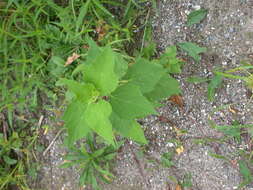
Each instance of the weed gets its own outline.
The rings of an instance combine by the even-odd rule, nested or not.
[[[69,150],[72,152],[65,156],[65,160],[61,167],[64,168],[77,165],[81,172],[80,175],[79,182],[81,187],[85,185],[89,185],[95,190],[100,189],[97,181],[101,180],[106,183],[111,182],[114,177],[114,175],[109,171],[110,167],[112,161],[116,155],[116,152],[123,142],[119,142],[116,146],[105,146],[98,148],[96,142],[95,138],[90,134],[86,139],[85,146],[81,146],[80,148],[75,148],[73,147]]]
[[[167,153],[163,153],[161,157],[161,164],[165,167],[170,167],[174,165],[173,161],[172,160],[174,156],[174,152],[165,152]]]
[[[64,79],[60,79],[57,84],[67,86],[68,90],[72,93],[72,98],[63,118],[65,122],[69,137],[69,144],[73,144],[77,140],[85,136],[90,132],[94,132],[101,136],[109,144],[114,144],[114,131],[125,137],[129,137],[138,142],[143,143],[147,143],[140,125],[134,120],[143,117],[149,114],[155,114],[154,105],[160,100],[166,97],[180,92],[178,82],[171,77],[167,76],[166,72],[161,65],[152,62],[143,58],[138,58],[135,64],[128,68],[127,62],[122,55],[113,51],[109,46],[103,47],[99,47],[93,41],[88,39],[90,48],[87,55],[86,62],[84,62],[82,67],[85,68],[82,72],[84,77],[84,82],[78,82],[74,80]],[[92,59],[94,54],[96,54],[96,59]]]

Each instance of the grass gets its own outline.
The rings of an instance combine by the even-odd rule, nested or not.
[[[77,53],[81,55],[81,59],[85,57],[87,52],[85,36],[89,35],[101,45],[111,44],[115,49],[125,52],[129,50],[132,45],[138,48],[135,43],[134,37],[137,30],[142,31],[145,27],[146,23],[141,21],[148,10],[144,5],[148,2],[147,0],[135,1],[102,0],[70,1],[62,0],[52,1],[37,0],[17,1],[10,0],[0,3],[0,58],[1,62],[0,67],[0,112],[2,119],[0,131],[1,138],[0,151],[0,189],[9,189],[14,186],[18,189],[30,189],[26,179],[29,173],[37,174],[35,169],[27,167],[31,161],[36,159],[33,155],[33,151],[38,145],[37,140],[41,126],[36,125],[42,115],[44,115],[46,110],[53,108],[62,101],[57,98],[60,90],[55,87],[56,80],[63,76],[70,76],[72,72],[78,65],[77,61],[73,62],[70,66],[64,67],[65,61],[73,52]]]

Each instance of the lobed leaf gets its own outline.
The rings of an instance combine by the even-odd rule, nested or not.
[[[99,95],[99,92],[95,89],[94,85],[89,83],[85,84],[76,82],[76,81],[63,78],[62,78],[55,84],[59,86],[63,85],[67,86],[68,89],[76,96],[77,100],[78,100],[83,103],[86,103],[90,101]]]
[[[114,71],[120,80],[126,73],[128,68],[128,63],[124,60],[123,56],[119,53],[116,53],[116,59],[115,64]]]
[[[139,58],[134,65],[133,65],[128,69],[127,73],[124,78],[125,79],[130,81],[130,83],[135,85],[139,86],[142,93],[146,93],[152,91],[157,83],[165,72],[165,71],[161,65],[153,63],[143,58]]]
[[[115,112],[112,112],[110,119],[112,123],[113,127],[118,133],[124,137],[131,138],[131,139],[140,143],[147,144],[147,140],[146,139],[143,131],[139,123],[134,120],[129,120],[120,118]]]
[[[180,89],[179,82],[175,79],[169,76],[166,75],[168,74],[164,74],[155,87],[151,92],[145,94],[145,95],[150,101],[154,102],[159,101],[167,97],[169,97],[176,94],[180,94],[181,90]]]
[[[103,48],[99,54],[94,57],[93,58],[84,71],[84,78],[86,82],[89,82],[94,84],[95,86],[100,92],[102,96],[106,96],[110,94],[111,92],[115,90],[118,84],[118,77],[115,73],[114,71],[115,63],[115,55],[111,48],[108,46],[104,48]]]
[[[156,114],[156,112],[153,107],[151,103],[143,96],[138,86],[131,84],[128,83],[117,88],[112,94],[110,98],[110,102],[112,106],[113,111],[118,114],[120,118],[128,119],[132,119],[144,117],[150,114]]]
[[[85,120],[89,127],[106,140],[109,144],[113,144],[114,146],[114,136],[113,134],[111,122],[110,123],[109,117],[112,111],[111,105],[106,101],[102,100],[100,100],[96,103],[92,103],[88,105],[86,110],[85,111]]]
[[[85,113],[87,106],[88,105],[76,100],[69,104],[64,114],[62,119],[63,119],[65,123],[65,127],[67,128],[68,134],[68,145],[71,145],[76,141],[87,135],[90,130],[88,125],[86,122],[85,117],[86,117],[84,113]]]
[[[186,51],[188,55],[192,57],[195,61],[199,62],[201,58],[199,55],[199,54],[207,51],[208,50],[204,47],[201,47],[194,43],[190,42],[186,42],[182,43],[179,43],[178,45],[182,50]]]

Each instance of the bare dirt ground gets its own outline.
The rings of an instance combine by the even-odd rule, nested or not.
[[[141,147],[131,141],[125,144],[122,150],[117,156],[114,173],[117,177],[112,184],[103,186],[103,190],[175,190],[175,184],[170,176],[174,176],[178,181],[182,181],[184,174],[191,174],[192,187],[187,189],[198,190],[231,190],[236,189],[241,180],[238,164],[230,162],[239,159],[235,153],[238,148],[246,148],[247,144],[243,142],[239,146],[235,143],[223,143],[213,142],[197,145],[194,140],[202,138],[220,138],[224,135],[209,127],[208,120],[211,112],[222,105],[232,104],[233,108],[239,111],[235,114],[231,113],[228,109],[217,111],[211,118],[219,124],[230,124],[236,119],[242,124],[253,124],[253,105],[247,94],[247,89],[242,81],[225,79],[223,85],[217,92],[214,103],[207,100],[207,83],[195,84],[188,83],[186,79],[191,76],[212,77],[214,68],[219,67],[225,69],[236,67],[241,60],[247,60],[253,64],[253,0],[247,0],[160,0],[157,15],[154,19],[153,25],[155,29],[154,36],[161,52],[168,46],[181,42],[188,41],[197,43],[208,48],[207,53],[203,54],[200,64],[195,63],[190,59],[185,57],[187,62],[184,66],[182,74],[174,76],[181,82],[183,106],[178,106],[169,101],[165,101],[165,106],[159,109],[159,113],[168,120],[164,121],[155,116],[151,116],[141,121],[145,129],[145,132],[150,143],[147,147]],[[66,152],[61,146],[63,140],[59,138],[45,157],[49,160],[48,165],[44,166],[44,173],[41,177],[42,189],[61,190],[78,190],[77,184],[78,182],[77,171],[59,169],[58,165],[62,162],[62,155]],[[163,167],[159,162],[163,153],[175,150],[175,142],[170,142],[171,138],[180,141],[185,150],[180,154],[176,154],[173,160],[175,165],[170,168]],[[189,12],[201,7],[208,9],[207,18],[200,23],[190,28],[185,25]],[[229,157],[228,161],[210,156],[210,152],[219,154]],[[187,134],[179,135],[177,130],[186,130]],[[253,189],[253,185],[248,185],[247,190]],[[51,142],[55,134],[48,138]]]

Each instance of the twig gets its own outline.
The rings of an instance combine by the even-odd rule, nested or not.
[[[43,153],[43,156],[45,156],[55,142],[56,140],[63,131],[65,129],[61,129],[61,131],[60,129],[54,138],[49,145],[45,150]]]
[[[38,129],[40,127],[44,118],[44,116],[42,114],[41,116],[38,123]]]

